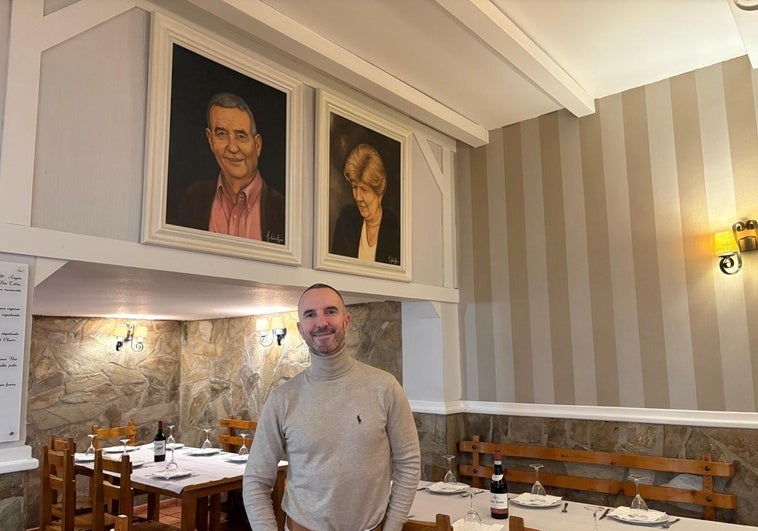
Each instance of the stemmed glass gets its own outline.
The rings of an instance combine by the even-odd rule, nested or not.
[[[97,452],[94,446],[94,439],[98,436],[95,434],[88,434],[89,440],[89,446],[86,450],[84,455],[93,455]]]
[[[635,516],[641,516],[647,513],[648,507],[646,503],[640,495],[639,490],[639,481],[644,477],[639,475],[631,475],[627,476],[635,483],[635,496],[632,500],[630,507],[632,512]]]
[[[173,449],[176,443],[175,439],[173,435],[173,429],[176,425],[169,425],[168,427],[170,432],[168,437],[167,440],[167,447],[171,449]]]
[[[452,469],[452,460],[456,457],[453,455],[443,455],[442,457],[447,460],[447,471],[444,477],[444,483],[457,484],[457,479]]]
[[[246,440],[247,434],[245,433],[241,433],[240,436],[242,439],[242,444],[240,448],[239,447],[238,455],[243,456],[247,455],[249,454],[249,450],[247,446],[246,445],[245,438]]]
[[[175,454],[175,449],[172,445],[171,449],[170,447],[171,457],[165,468],[166,471],[174,470],[178,470],[178,463],[176,462],[174,452]]]
[[[478,512],[473,508],[473,504],[474,492],[471,488],[468,492],[470,500],[470,505],[468,510],[464,517],[463,531],[478,531],[482,523],[481,518]]]
[[[541,496],[546,496],[546,492],[544,487],[541,483],[539,479],[539,469],[545,465],[539,464],[530,464],[530,467],[534,468],[535,472],[535,482],[531,489],[531,494]]]
[[[203,429],[206,435],[206,437],[201,447],[204,450],[212,448],[212,444],[210,440],[210,432],[212,431],[212,427],[207,429]]]
[[[592,511],[592,515],[594,520],[594,527],[593,531],[598,531],[598,515],[602,513],[604,509],[603,507],[599,506],[585,506],[585,509]]]
[[[123,445],[123,448],[122,455],[126,455],[128,454],[127,449],[127,445],[130,441],[129,437],[124,439],[120,439],[120,441]]]

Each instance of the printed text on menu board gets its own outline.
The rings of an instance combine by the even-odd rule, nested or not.
[[[4,404],[0,414],[0,442],[18,440],[19,435],[23,370],[26,318],[28,265],[19,263],[0,262],[0,401]]]

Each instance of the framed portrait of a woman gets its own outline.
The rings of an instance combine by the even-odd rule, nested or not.
[[[319,269],[397,280],[411,281],[409,213],[410,204],[410,131],[389,119],[329,92],[321,90],[317,93],[316,200],[316,241],[315,266]]]

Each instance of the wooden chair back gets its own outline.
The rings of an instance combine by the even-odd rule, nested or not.
[[[116,517],[115,525],[110,531],[129,531],[129,520],[128,516],[122,514]]]
[[[449,515],[438,513],[434,522],[415,520],[410,519],[406,521],[401,531],[453,531]]]
[[[49,449],[60,452],[61,451],[70,450],[73,455],[76,451],[76,444],[74,438],[70,437],[66,438],[57,437],[52,433],[50,440]]]
[[[105,529],[105,526],[114,526],[118,517],[121,513],[131,520],[133,508],[133,492],[131,486],[131,475],[132,467],[129,455],[122,455],[119,460],[104,458],[102,449],[97,449],[95,456],[93,478],[93,529]]]
[[[509,518],[509,531],[540,531],[537,529],[529,527],[525,527],[524,519],[522,517],[511,515]]]
[[[75,477],[73,454],[70,450],[56,451],[52,450],[46,445],[42,447],[40,468],[41,478],[40,511],[40,530],[44,531],[53,527],[62,531],[74,531],[76,493],[74,477]],[[53,513],[53,505],[58,505],[59,516],[57,518]]]
[[[100,448],[100,441],[111,439],[122,439],[129,438],[129,445],[136,445],[136,424],[131,419],[126,426],[107,428],[101,428],[98,424],[93,424],[91,433],[97,435],[93,442],[93,446],[96,448]]]
[[[459,441],[459,452],[471,455],[471,464],[460,464],[458,468],[459,476],[471,477],[471,486],[482,487],[482,480],[491,478],[493,467],[485,464],[485,458],[489,464],[495,451],[501,451],[507,481],[531,485],[534,481],[534,471],[528,468],[528,463],[538,460],[545,463],[545,467],[540,473],[540,480],[543,485],[563,489],[594,492],[633,498],[635,494],[635,484],[627,477],[630,469],[677,474],[691,474],[701,476],[703,485],[701,490],[679,488],[661,485],[640,485],[640,495],[647,500],[693,504],[703,506],[705,519],[715,520],[715,508],[737,509],[737,496],[714,491],[714,477],[730,478],[735,475],[734,463],[712,461],[708,453],[701,459],[688,459],[613,453],[606,452],[482,442],[478,436],[473,436],[471,441]],[[551,462],[557,462],[565,467],[565,463],[600,465],[618,468],[618,479],[614,479],[606,473],[601,477],[589,477],[551,473]]]
[[[246,433],[245,443],[249,448],[252,443],[254,433],[257,428],[257,420],[246,420],[230,417],[220,419],[220,425],[223,432],[219,434],[218,439],[221,448],[228,452],[237,452],[242,444],[242,439],[238,434]]]

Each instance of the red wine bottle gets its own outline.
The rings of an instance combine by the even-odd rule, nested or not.
[[[166,438],[163,431],[163,422],[159,420],[158,426],[158,430],[154,438],[154,461],[156,462],[165,461],[166,455]]]
[[[507,519],[509,515],[508,497],[507,496],[508,490],[503,471],[501,453],[496,451],[494,457],[494,468],[490,486],[490,511],[492,519]]]

